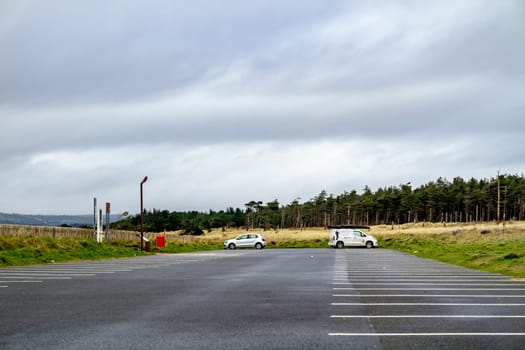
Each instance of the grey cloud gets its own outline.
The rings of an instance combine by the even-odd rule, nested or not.
[[[123,211],[136,199],[136,182],[147,173],[153,181],[148,182],[150,200],[156,207],[209,209],[242,204],[251,199],[291,201],[296,197],[308,198],[324,188],[333,193],[370,186],[386,186],[409,181],[424,183],[439,176],[485,177],[499,168],[514,172],[524,168],[521,143],[525,130],[523,94],[525,90],[524,6],[520,1],[404,2],[319,2],[236,1],[226,4],[214,1],[105,2],[27,1],[0,2],[0,120],[2,132],[0,147],[1,182],[10,184],[0,190],[0,210],[47,208],[45,198],[56,197],[48,208],[75,207],[78,213],[93,195],[110,196]]]
[[[520,89],[521,85],[511,88],[510,92],[500,83],[492,81],[493,87],[485,87],[486,81],[477,79],[461,79],[457,81],[429,82],[363,93],[355,92],[324,95],[235,95],[231,94],[213,95],[202,93],[179,95],[136,105],[89,108],[33,109],[28,115],[24,111],[6,110],[5,115],[12,114],[7,120],[7,126],[12,132],[1,141],[6,144],[0,153],[14,155],[38,149],[42,151],[67,147],[79,149],[123,144],[172,143],[202,144],[221,142],[246,142],[270,140],[301,140],[331,138],[386,138],[411,137],[416,139],[441,138],[445,132],[449,136],[475,133],[490,134],[521,130],[525,127],[521,112],[525,104],[518,93],[513,95],[512,89]],[[25,142],[15,142],[22,138]]]
[[[70,103],[84,103],[88,101],[123,101],[136,98],[143,98],[166,90],[181,88],[206,76],[210,69],[217,70],[257,46],[264,37],[273,35],[285,26],[290,27],[304,16],[320,15],[324,7],[319,4],[301,4],[300,8],[281,6],[278,12],[267,2],[245,4],[241,2],[233,2],[229,6],[211,1],[199,1],[191,5],[186,2],[158,1],[143,3],[111,2],[78,2],[56,1],[51,3],[28,2],[28,14],[24,11],[17,13],[18,17],[8,30],[8,35],[0,35],[0,49],[5,53],[0,68],[0,102],[11,104],[29,103],[38,104],[63,104],[64,98]]]

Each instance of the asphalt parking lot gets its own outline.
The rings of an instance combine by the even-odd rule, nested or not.
[[[78,263],[56,264],[0,269],[0,349],[196,349],[522,349],[525,342],[525,282],[498,275],[478,272],[382,249],[275,249],[262,251],[244,250],[168,255]]]

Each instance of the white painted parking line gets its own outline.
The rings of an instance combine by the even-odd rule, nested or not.
[[[416,272],[437,273],[449,273],[456,272],[460,274],[463,273],[475,273],[477,272],[467,271],[463,268],[451,269],[450,266],[452,265],[447,265],[446,268],[442,269],[425,268],[425,265],[417,268],[408,268],[396,267],[392,269],[374,268],[343,268],[337,270],[342,270],[350,272],[361,273],[408,273]],[[480,271],[476,273],[490,275],[490,273],[482,272]]]
[[[6,288],[9,286],[5,285],[0,285],[0,288]]]
[[[11,281],[0,280],[0,283],[10,283],[8,284],[15,283],[41,283],[44,281],[40,280],[9,280]]]
[[[23,276],[21,277],[28,276],[36,276],[55,277],[68,276],[72,277],[89,276],[94,276],[96,275],[92,273],[88,274],[87,273],[83,274],[78,274],[72,273],[74,274],[58,273],[18,273],[12,272],[14,273],[0,273],[0,278],[13,278],[8,276]]]
[[[6,270],[21,271],[47,271],[51,270],[56,271],[87,270],[97,269],[116,268],[118,269],[123,268],[121,264],[101,265],[97,264],[81,266],[80,265],[58,266],[53,264],[51,265],[42,266],[38,267],[36,266],[20,267],[16,267],[6,268]]]
[[[376,278],[372,279],[351,278],[351,283],[356,284],[379,283],[384,283],[388,284],[390,283],[411,282],[409,283],[416,282],[420,283],[427,282],[439,282],[443,284],[448,284],[442,282],[482,282],[499,283],[499,280],[493,281],[494,280],[478,279],[459,279],[461,280],[453,279],[442,279],[434,278],[436,279],[410,278],[385,278],[380,279]],[[334,278],[333,281],[348,281],[348,278]],[[501,282],[513,282],[510,280],[505,280]],[[378,280],[385,281],[383,282],[373,282]],[[518,281],[515,285],[520,285]],[[522,283],[521,285],[525,285]]]
[[[345,268],[344,266],[340,266],[334,269],[340,271],[344,271],[356,273],[368,273],[372,272],[385,274],[390,273],[396,274],[403,273],[430,273],[435,274],[444,273],[451,274],[455,273],[459,274],[482,275],[486,275],[490,277],[491,273],[487,272],[471,270],[461,268],[455,269],[453,265],[449,265],[444,269],[429,269],[424,267],[418,268],[401,268],[401,267],[393,269],[371,268]]]
[[[471,295],[473,294],[467,295],[441,294],[434,294],[436,295],[428,294],[333,294],[333,297],[425,297],[438,298],[442,297],[451,298],[525,298],[525,295]]]
[[[500,279],[510,279],[510,277],[501,275],[493,275],[471,274],[442,273],[425,273],[421,272],[405,273],[378,273],[377,271],[373,273],[353,273],[345,271],[339,271],[335,270],[333,274],[339,274],[352,276],[357,277],[368,277],[373,278],[378,277],[382,278],[389,277],[402,277],[404,276],[411,277],[415,276],[420,277],[455,277],[460,278],[464,277],[475,278]]]
[[[130,272],[134,270],[128,269],[123,270],[119,269],[120,270],[85,270],[86,273],[90,273],[94,275],[101,274],[113,274],[119,272]]]
[[[334,287],[333,290],[355,290],[364,291],[385,290],[394,291],[405,290],[416,291],[420,290],[427,291],[460,291],[464,290],[473,291],[518,291],[525,290],[525,288],[358,288],[338,287]]]
[[[37,276],[1,276],[1,278],[6,279],[11,279],[9,280],[18,279],[33,279],[52,280],[59,280],[72,279],[72,277],[68,276],[41,276],[35,275]]]
[[[503,306],[507,307],[514,306],[512,307],[519,306],[525,306],[525,303],[384,303],[386,302],[378,303],[335,303],[335,302],[330,305],[337,306],[498,306],[503,307]]]
[[[425,276],[432,277],[436,276],[441,277],[443,276],[448,277],[459,277],[457,278],[466,277],[475,277],[491,279],[509,279],[509,276],[490,275],[476,274],[466,274],[444,273],[426,273],[422,272],[404,273],[381,273],[376,271],[373,273],[374,277],[388,277],[392,276],[396,277],[401,276],[420,276],[424,277]],[[334,271],[335,274],[344,274],[352,276],[370,276],[371,272],[365,273],[358,273],[356,272],[352,273],[345,271]]]
[[[410,336],[448,336],[446,337],[455,336],[525,336],[525,333],[329,333],[328,336],[343,336],[366,337],[387,337]]]
[[[334,282],[331,284],[338,285],[446,285],[469,286],[523,286],[524,284],[519,282],[515,283],[509,282],[511,283],[446,283],[424,282],[421,283],[417,282],[355,282],[357,283],[349,282]]]
[[[104,270],[100,269],[43,269],[39,270],[10,270],[1,274],[8,273],[47,273],[66,274],[75,273],[79,274],[90,273],[101,273],[99,274],[107,273],[122,272],[126,272],[133,271],[130,269],[106,269]]]
[[[332,278],[335,280],[341,279],[345,280],[358,281],[404,281],[402,280],[411,281],[453,281],[457,282],[466,281],[475,281],[498,282],[502,282],[511,281],[520,282],[510,279],[512,278],[490,278],[470,276],[461,277],[449,276],[388,276],[382,277],[378,276],[374,277],[350,276],[342,274],[340,275],[334,275]]]
[[[59,266],[52,264],[48,265],[40,266],[14,267],[4,268],[3,271],[25,271],[34,272],[57,271],[77,271],[82,272],[85,270],[119,270],[123,269],[125,270],[129,269],[129,264],[124,265],[122,264],[100,265],[99,264],[85,265],[80,266],[80,265]]]
[[[443,272],[437,271],[428,271],[424,269],[416,269],[418,270],[404,271],[381,271],[379,270],[357,271],[334,270],[336,272],[343,273],[347,273],[348,275],[363,276],[379,276],[402,275],[406,275],[408,276],[416,274],[431,275],[444,275],[467,276],[475,277],[502,278],[510,278],[509,276],[496,274],[472,273],[460,271],[456,272],[450,271]]]
[[[525,315],[331,315],[331,318],[471,318],[490,319],[495,318],[493,319],[510,318],[525,318]]]
[[[497,276],[469,275],[447,274],[414,274],[416,273],[406,274],[354,274],[342,272],[334,272],[334,276],[347,276],[353,278],[372,279],[381,278],[379,279],[388,278],[452,278],[456,279],[469,278],[475,278],[493,280],[498,280],[502,279],[507,280],[512,278],[505,276]]]

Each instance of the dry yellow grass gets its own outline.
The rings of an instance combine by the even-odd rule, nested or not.
[[[416,236],[437,235],[448,236],[456,242],[460,243],[475,242],[487,242],[494,241],[495,237],[499,240],[504,241],[525,240],[525,222],[508,222],[504,224],[490,223],[466,224],[428,224],[430,223],[407,224],[399,226],[383,226],[385,225],[371,227],[370,233],[381,240],[397,234],[408,234]],[[484,231],[489,234],[480,234]]]
[[[504,233],[506,234],[497,236],[506,240],[525,239],[525,222],[507,222],[505,225],[493,223],[461,224],[440,224],[424,223],[397,225],[385,225],[373,226],[369,229],[363,231],[379,238],[379,239],[402,233],[418,235],[433,235],[438,234],[449,235],[459,240],[473,239],[478,240],[494,240],[493,233]],[[268,230],[264,231],[255,229],[247,232],[255,232],[262,233],[269,242],[303,241],[328,240],[329,230],[324,228],[307,228],[305,229],[288,229]],[[180,231],[167,232],[167,241],[188,242],[218,243],[237,236],[247,231],[242,229],[228,229],[224,231],[220,229],[216,229],[211,232],[206,232],[201,236],[182,236]],[[484,230],[488,231],[492,234],[484,235],[479,233]],[[457,236],[452,235],[456,232],[460,232]]]
[[[427,223],[408,224],[400,225],[384,225],[372,226],[369,232],[374,235],[375,234],[379,235],[393,233],[407,233],[416,234],[420,233],[429,234],[450,234],[456,231],[477,231],[478,233],[483,230],[487,230],[493,233],[499,233],[503,232],[508,233],[525,232],[525,221],[515,221],[513,222],[509,222],[498,224],[494,222],[482,223],[457,223],[459,224]]]
[[[264,235],[268,242],[301,241],[328,240],[328,230],[321,228],[309,228],[304,230],[296,229],[266,230],[267,231],[253,229],[248,231],[240,229],[228,229],[226,230],[216,229],[211,232],[205,232],[205,234],[201,236],[183,236],[180,231],[167,232],[167,241],[185,242],[222,243],[223,240],[234,238],[239,235],[247,232],[260,233]]]

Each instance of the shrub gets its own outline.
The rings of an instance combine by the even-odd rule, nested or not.
[[[188,235],[199,236],[204,234],[204,232],[200,227],[196,226],[191,226],[185,229],[184,230],[182,234],[184,235]]]
[[[519,256],[517,254],[513,253],[510,253],[506,255],[504,257],[505,260],[519,259]]]

